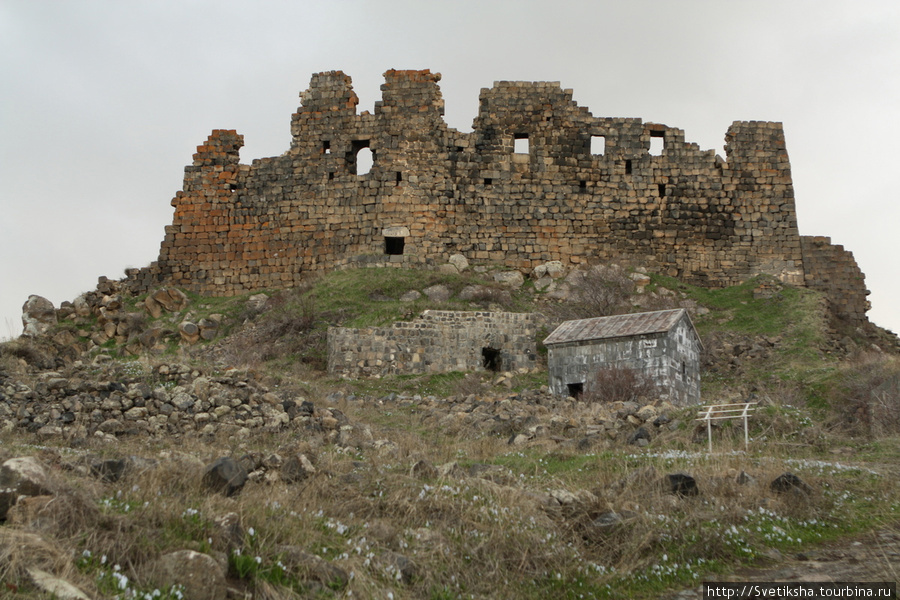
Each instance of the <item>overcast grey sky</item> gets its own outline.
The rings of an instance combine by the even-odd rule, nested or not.
[[[167,1],[90,1],[0,0],[0,338],[21,333],[20,308],[30,293],[46,296],[57,305],[95,287],[98,275],[121,278],[125,267],[142,267],[154,260],[173,210],[168,202],[181,187],[184,167],[213,128],[237,129],[246,138],[241,161],[284,153],[290,143],[290,119],[313,72],[341,69],[352,77],[362,110],[373,110],[384,70],[429,68],[440,73],[448,125],[470,132],[480,90],[498,80],[558,81],[596,116],[635,117],[684,129],[688,140],[723,154],[725,129],[735,120],[783,121],[791,161],[801,235],[827,235],[853,253],[867,277],[874,323],[900,332],[900,279],[898,271],[900,204],[896,176],[900,157],[900,5],[896,0],[656,1],[337,0],[316,2]]]

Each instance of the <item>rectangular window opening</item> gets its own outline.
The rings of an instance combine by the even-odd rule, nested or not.
[[[659,197],[665,197],[666,193],[666,186],[664,183],[660,183],[659,185],[658,183],[658,193]]]
[[[331,154],[330,141],[327,141],[327,140],[322,142],[322,153],[325,154]]]
[[[530,149],[529,146],[529,138],[527,133],[516,133],[514,136],[514,152],[517,154],[529,154]]]
[[[482,361],[484,369],[495,372],[500,372],[502,369],[501,350],[489,347],[484,347],[482,350]]]
[[[396,172],[396,176],[395,181],[396,185],[399,185],[402,181],[402,173],[400,172]]]
[[[403,255],[405,244],[405,237],[391,237],[385,236],[385,254],[390,255]]]
[[[584,384],[580,382],[576,383],[571,383],[567,384],[568,395],[573,398],[577,400],[581,400],[584,392]]]
[[[580,181],[579,182],[579,189],[583,191],[587,189],[587,184],[586,180],[582,180]]]
[[[650,147],[649,154],[653,156],[661,156],[665,148],[665,131],[659,131],[651,130],[650,133],[651,138],[650,141]]]
[[[605,136],[601,135],[592,135],[590,142],[590,151],[592,155],[596,155],[601,156],[605,154],[605,147],[606,143]]]
[[[625,162],[625,174],[628,175],[632,174],[632,160],[630,159],[626,159]]]
[[[483,182],[485,186],[491,186],[492,184],[492,179],[490,178],[484,178]]]

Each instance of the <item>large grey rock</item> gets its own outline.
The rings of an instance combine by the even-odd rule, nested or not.
[[[47,593],[57,600],[89,600],[91,598],[71,583],[40,569],[30,567],[26,569],[35,586]]]
[[[287,458],[284,462],[281,468],[281,477],[285,482],[290,483],[298,482],[306,479],[312,476],[316,473],[316,468],[305,454],[297,453]]]
[[[505,271],[503,272],[498,272],[493,275],[494,280],[506,287],[517,289],[521,287],[524,283],[524,277],[520,271]]]
[[[683,473],[675,473],[666,475],[666,481],[669,492],[682,497],[699,495],[699,489],[695,479],[690,475]]]
[[[185,294],[176,288],[162,288],[151,293],[149,297],[161,305],[167,312],[178,312],[187,307],[189,300]]]
[[[57,318],[55,309],[51,301],[45,298],[37,295],[30,295],[22,308],[22,320],[24,328],[23,335],[31,337],[37,337],[43,335],[52,327],[57,324]]]
[[[445,302],[451,298],[451,290],[446,285],[438,284],[423,290],[424,294],[433,302]]]
[[[785,472],[773,480],[770,485],[770,489],[776,493],[785,494],[792,494],[807,495],[812,492],[812,488],[796,475],[789,472]]]
[[[20,457],[7,460],[0,468],[0,520],[5,520],[8,512],[20,496],[35,496],[52,495],[56,487],[51,480],[44,466],[35,457]]]
[[[221,565],[212,557],[206,554],[190,550],[179,550],[162,556],[150,565],[145,575],[148,580],[156,587],[162,590],[169,589],[176,584],[184,587],[184,597],[193,600],[219,600],[227,597],[227,588],[225,574]]]
[[[449,259],[449,263],[453,265],[460,272],[466,270],[469,266],[468,261],[464,255],[460,254],[453,254]]]
[[[221,457],[208,465],[204,472],[203,481],[207,488],[217,492],[220,492],[227,496],[231,496],[239,492],[243,487],[247,480],[247,470],[237,461],[230,457]]]
[[[308,553],[298,546],[285,545],[277,548],[282,557],[282,561],[289,571],[297,573],[303,579],[317,581],[334,589],[343,589],[349,581],[349,574],[340,567],[315,555]]]

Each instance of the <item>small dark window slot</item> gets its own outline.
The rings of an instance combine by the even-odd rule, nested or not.
[[[323,141],[322,146],[322,153],[325,154],[331,154],[330,141]]]
[[[402,173],[400,172],[396,172],[395,183],[397,185],[399,185],[402,181]]]
[[[661,197],[665,197],[666,193],[666,185],[662,183],[658,184],[658,195]]]
[[[501,353],[499,349],[488,347],[484,347],[482,351],[483,367],[487,370],[495,372],[500,372],[502,369]]]
[[[329,172],[328,175],[328,180],[330,181],[334,179],[334,172]]]
[[[579,187],[582,191],[586,190],[587,186],[587,182],[585,180],[581,180],[580,182],[579,180]]]
[[[492,184],[492,179],[490,178],[484,178],[484,185],[487,186],[491,186]]]
[[[630,159],[626,159],[625,162],[625,174],[628,175],[632,174],[632,160]]]
[[[584,391],[584,384],[580,382],[578,383],[571,383],[567,384],[568,394],[569,396],[579,400],[582,398]]]
[[[385,237],[385,254],[390,255],[401,255],[404,253],[405,241],[405,237]]]

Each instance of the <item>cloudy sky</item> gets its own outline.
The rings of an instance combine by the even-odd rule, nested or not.
[[[480,90],[498,80],[558,81],[596,116],[635,117],[684,129],[688,140],[723,154],[725,129],[735,120],[783,121],[792,168],[801,235],[827,235],[853,253],[867,277],[874,323],[900,332],[900,278],[898,273],[900,202],[896,177],[900,163],[900,4],[896,0],[654,1],[333,0],[329,1],[94,1],[0,0],[0,339],[21,333],[20,308],[30,293],[46,296],[57,305],[95,287],[98,275],[121,278],[124,268],[144,266],[154,260],[173,210],[170,204],[197,145],[215,128],[236,129],[246,137],[241,162],[284,153],[290,143],[290,119],[313,72],[341,69],[352,77],[362,110],[372,110],[385,70],[429,68],[440,73],[448,124],[470,132]]]

